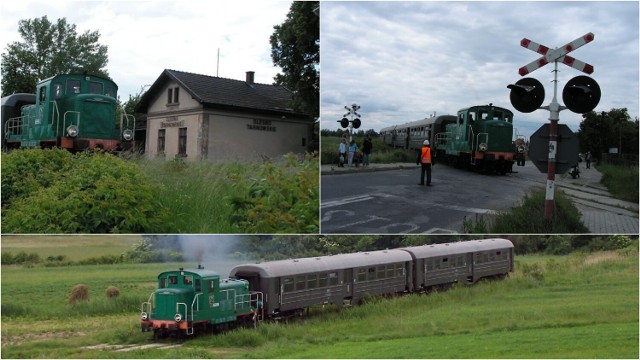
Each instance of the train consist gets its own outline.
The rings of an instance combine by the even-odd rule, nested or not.
[[[317,305],[334,304],[341,306],[359,303],[366,295],[390,295],[422,292],[456,283],[472,284],[484,278],[502,278],[513,271],[513,245],[509,240],[497,238],[347,254],[275,261],[237,266],[231,270],[229,279],[223,280],[214,272],[201,269],[162,272],[158,277],[158,288],[142,306],[141,321],[142,332],[153,330],[156,336],[194,334],[196,329],[217,329],[255,322],[265,319],[276,319],[303,314],[305,308]]]
[[[408,149],[420,149],[424,140],[429,140],[432,148],[435,152],[437,161],[444,162],[455,166],[474,168],[485,171],[495,171],[503,174],[511,170],[518,153],[513,140],[513,114],[510,110],[489,104],[465,108],[458,111],[457,116],[449,115],[435,116],[399,125],[383,128],[380,133],[384,143],[390,146]]]
[[[133,149],[135,121],[134,117],[123,113],[119,122],[116,121],[117,93],[118,86],[112,81],[101,77],[84,74],[65,74],[51,77],[36,84],[36,94],[15,94],[2,98],[2,125],[3,149],[28,148],[42,148],[57,147],[76,151],[99,148],[109,151],[128,150]]]

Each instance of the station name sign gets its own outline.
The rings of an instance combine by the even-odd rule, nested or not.
[[[184,120],[180,120],[179,121],[177,117],[170,117],[165,121],[161,122],[161,124],[160,128],[183,127],[184,127],[185,122]]]
[[[276,127],[272,125],[272,121],[270,120],[253,119],[253,123],[247,124],[247,129],[250,130],[258,130],[263,131],[276,132]]]

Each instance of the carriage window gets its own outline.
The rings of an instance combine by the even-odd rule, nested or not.
[[[174,285],[178,283],[178,279],[176,275],[169,275],[168,280],[169,278],[169,283]]]
[[[457,258],[457,267],[461,267],[465,265],[464,261],[464,257],[460,256],[458,257]]]
[[[385,277],[385,266],[378,266],[377,271],[377,278],[380,279],[384,279]]]
[[[389,278],[393,278],[395,273],[394,270],[394,265],[390,264],[392,265],[388,265],[386,271],[386,277]]]
[[[57,83],[53,85],[54,91],[54,95],[55,99],[58,99],[62,97],[62,88],[61,84],[57,84]]]
[[[363,268],[362,268],[358,270],[358,274],[357,278],[359,282],[363,282],[366,281],[367,270]]]
[[[448,262],[448,258],[442,258],[441,264],[441,268],[444,269],[448,268],[449,267]]]
[[[396,264],[396,276],[404,276],[404,268],[403,264]]]
[[[193,281],[193,277],[191,276],[184,276],[184,285],[192,285]]]
[[[329,285],[337,285],[338,283],[338,274],[335,272],[333,272],[328,274],[329,278]]]
[[[66,94],[79,94],[80,92],[80,80],[72,79],[68,79],[67,82]]]
[[[201,291],[201,281],[200,279],[196,279],[195,282],[195,291],[197,292]]]
[[[426,263],[426,267],[427,271],[432,271],[434,269],[433,260],[427,260]]]
[[[98,82],[89,82],[89,93],[92,94],[98,94],[102,95],[103,93],[103,84]]]
[[[376,278],[376,268],[372,267],[370,269],[369,267],[367,271],[368,273],[367,279],[370,280],[375,280]]]
[[[305,289],[305,276],[303,275],[301,276],[297,276],[296,279],[296,291],[303,290]]]
[[[315,274],[313,275],[308,275],[307,278],[307,289],[312,289],[317,287],[317,275]]]
[[[319,287],[326,287],[328,282],[327,279],[327,274],[320,274],[319,277]]]
[[[294,289],[294,279],[290,277],[291,278],[284,278],[283,281],[283,292],[292,292]]]

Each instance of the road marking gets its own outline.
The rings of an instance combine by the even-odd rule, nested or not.
[[[347,228],[347,227],[359,225],[374,221],[378,221],[381,220],[386,221],[390,221],[390,219],[377,216],[373,215],[369,215],[363,220],[359,221],[340,226],[336,227],[339,228]]]
[[[365,201],[373,199],[373,197],[369,195],[360,195],[362,196],[358,196],[336,200],[325,202],[321,204],[321,208],[328,208],[332,207],[345,205],[351,203]]]
[[[334,214],[340,213],[344,213],[344,216],[351,216],[355,215],[355,212],[347,210],[331,210],[326,212],[325,212],[323,218],[322,216],[321,222],[324,222],[332,220]]]

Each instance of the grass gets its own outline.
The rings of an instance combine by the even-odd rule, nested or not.
[[[381,139],[375,136],[372,140],[372,146],[371,163],[383,163],[406,162],[415,162],[416,158],[416,153],[414,150],[398,149],[394,149],[383,143]],[[338,149],[340,141],[340,137],[321,137],[321,164],[337,164],[338,154]],[[353,137],[353,138],[361,149],[364,138],[358,137]]]
[[[576,233],[588,233],[589,231],[582,223],[580,219],[580,213],[570,200],[560,191],[556,191],[554,195],[554,212],[552,220],[548,221],[544,219],[545,205],[545,189],[536,188],[524,197],[520,205],[500,212],[489,219],[482,217],[475,219],[467,219],[463,224],[463,232],[468,233],[492,233],[497,234],[508,233],[544,234],[555,233],[559,234]]]
[[[296,155],[290,154],[283,157],[280,161],[272,163],[230,163],[186,162],[180,159],[172,161],[146,160],[137,160],[140,168],[160,185],[160,190],[157,196],[171,215],[166,233],[319,233],[318,209],[319,205],[319,168],[317,159],[308,156],[301,160]],[[275,203],[261,200],[273,198],[288,200]],[[244,221],[250,216],[256,214],[257,221],[249,223]],[[298,223],[286,220],[297,219]],[[269,214],[277,219],[269,218]],[[263,224],[270,221],[268,225]]]
[[[104,255],[119,255],[131,249],[131,246],[141,240],[142,236],[120,235],[101,236],[95,235],[59,236],[51,235],[21,235],[17,236],[3,235],[1,242],[2,253],[9,252],[15,255],[17,252],[36,253],[42,258],[53,256],[64,255],[69,258],[79,261]]]
[[[638,203],[639,199],[639,176],[638,167],[630,167],[602,164],[598,164],[596,167],[603,175],[601,182],[606,186],[611,194],[616,198],[627,201]]]
[[[179,345],[175,348],[135,350],[127,353],[86,348],[101,344],[115,345],[152,343],[150,333],[140,333],[138,319],[139,308],[114,309],[109,314],[89,309],[73,313],[66,304],[66,294],[76,282],[87,283],[91,289],[102,289],[111,283],[119,286],[122,293],[144,302],[152,288],[157,272],[175,264],[96,266],[71,266],[52,273],[50,269],[2,267],[3,308],[6,302],[28,305],[35,310],[21,316],[11,316],[2,310],[2,357],[15,358],[203,358],[535,358],[638,358],[638,259],[636,247],[626,252],[575,253],[567,256],[516,256],[516,272],[504,281],[485,281],[472,286],[454,286],[450,291],[388,299],[371,298],[363,305],[341,310],[334,307],[314,308],[307,317],[280,323],[263,323],[256,329],[241,329],[218,335],[202,335],[184,342],[166,340],[162,345]],[[97,294],[86,307],[100,307]]]

